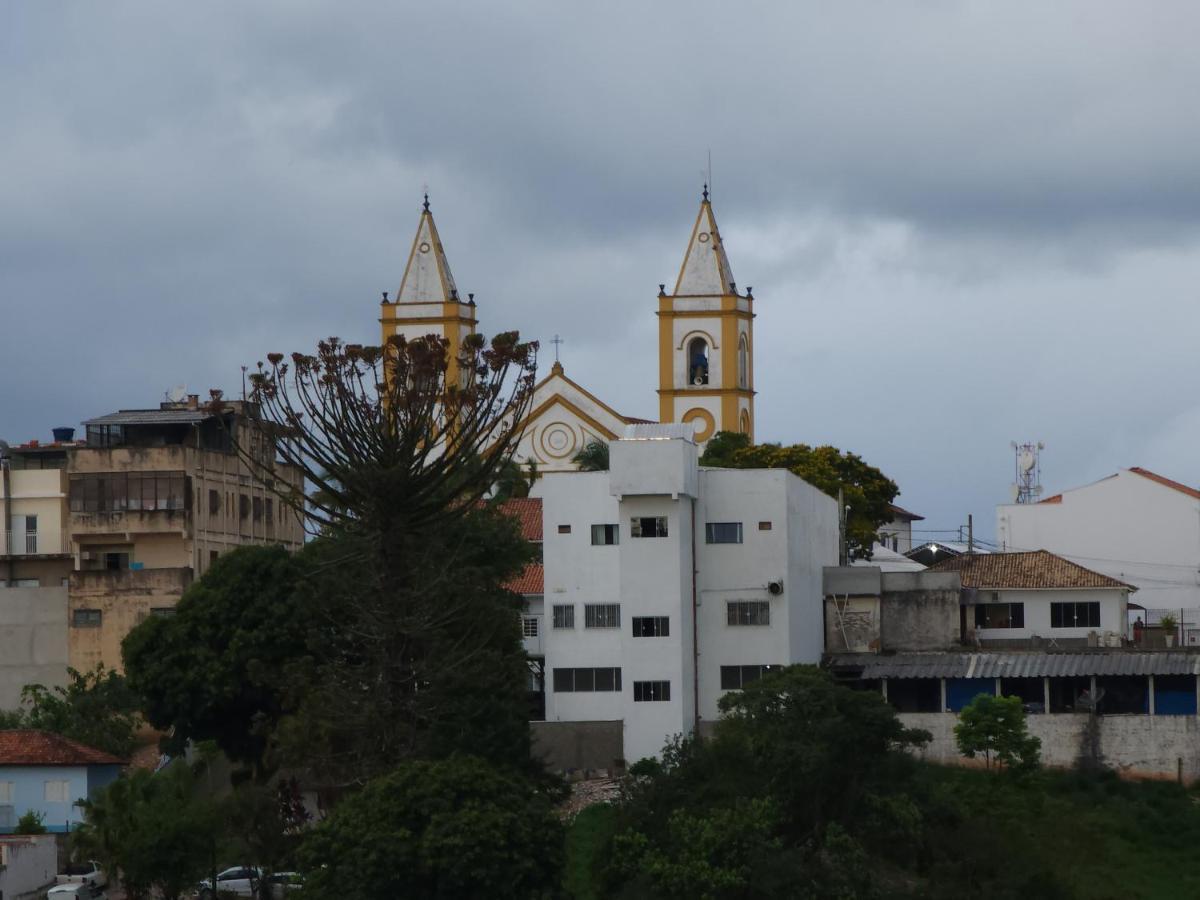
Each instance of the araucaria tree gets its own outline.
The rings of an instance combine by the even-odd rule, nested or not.
[[[1020,771],[1034,769],[1040,764],[1040,739],[1028,734],[1025,715],[1020,697],[999,697],[987,694],[980,694],[961,710],[959,723],[954,728],[959,751],[967,758],[984,757],[986,766],[990,769],[994,759],[1000,766]]]
[[[473,334],[457,349],[435,335],[411,341],[398,337],[383,347],[348,346],[333,338],[320,344],[316,355],[270,356],[252,377],[251,399],[280,434],[277,456],[254,446],[237,448],[262,481],[272,485],[322,538],[299,556],[299,608],[311,614],[306,663],[293,671],[295,690],[304,695],[280,730],[282,744],[302,749],[300,761],[340,784],[361,781],[391,769],[400,759],[490,746],[497,762],[527,765],[529,757],[518,598],[501,586],[525,564],[529,550],[512,524],[482,501],[510,466],[533,389],[536,346],[506,332],[488,343]],[[286,489],[274,470],[282,462],[301,469],[308,492]]]

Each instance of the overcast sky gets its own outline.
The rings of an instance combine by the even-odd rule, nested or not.
[[[425,184],[460,291],[475,291],[484,332],[514,328],[545,341],[559,332],[566,371],[627,415],[656,416],[656,287],[677,275],[711,149],[714,205],[738,284],[755,287],[758,439],[831,444],[860,453],[900,483],[900,504],[925,515],[928,529],[956,528],[971,513],[986,538],[1014,473],[1010,440],[1043,439],[1043,479],[1049,493],[1137,464],[1200,484],[1197,339],[1200,335],[1200,52],[1200,7],[1193,3],[752,3],[360,3],[348,2],[13,3],[0,4],[0,436],[19,442],[118,408],[154,406],[172,385],[238,390],[241,365],[330,336],[376,342],[379,292],[397,290]]]

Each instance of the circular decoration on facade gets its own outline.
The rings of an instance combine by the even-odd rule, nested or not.
[[[698,236],[698,240],[702,243],[707,243],[710,237],[708,233],[700,233]]]
[[[431,250],[431,245],[427,242],[422,241],[418,247],[419,252],[423,253],[427,253]]]
[[[695,431],[695,440],[702,442],[708,440],[716,430],[716,424],[712,413],[705,409],[697,407],[689,410],[682,415],[681,421],[686,424],[692,424]]]
[[[557,459],[562,459],[577,452],[577,440],[574,430],[566,424],[561,422],[555,422],[548,425],[542,430],[539,442],[542,450],[547,456]]]

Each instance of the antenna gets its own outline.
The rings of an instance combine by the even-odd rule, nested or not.
[[[713,188],[712,177],[711,148],[707,148],[707,174],[706,183],[711,194]]]
[[[173,403],[182,403],[187,397],[187,389],[185,384],[179,384],[172,387],[167,393],[167,399]]]
[[[1015,480],[1012,488],[1014,501],[1019,504],[1027,504],[1037,502],[1043,491],[1040,478],[1040,452],[1045,446],[1041,441],[1019,444],[1015,441],[1010,444],[1015,456]]]

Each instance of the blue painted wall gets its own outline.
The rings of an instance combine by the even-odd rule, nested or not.
[[[82,821],[82,813],[74,803],[88,796],[88,776],[87,767],[47,766],[0,766],[0,782],[12,783],[12,802],[13,812],[13,827],[0,829],[0,833],[12,833],[18,819],[30,809],[43,814],[43,824],[48,831],[57,832],[67,831]],[[67,802],[63,803],[45,801],[45,782],[68,780]]]
[[[946,683],[946,704],[949,711],[959,712],[979,694],[995,695],[995,679],[987,678],[970,679],[964,678],[947,678]]]

